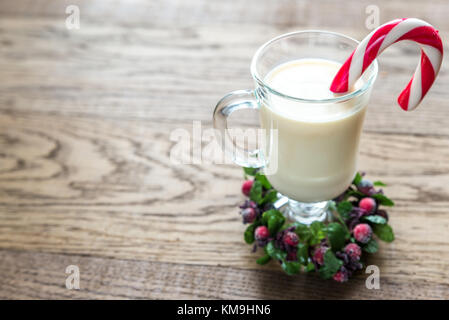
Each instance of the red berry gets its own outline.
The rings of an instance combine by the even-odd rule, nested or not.
[[[250,207],[243,209],[241,212],[244,224],[245,223],[252,223],[255,219],[257,215],[256,211],[254,208]]]
[[[242,192],[245,196],[249,196],[251,188],[252,188],[253,182],[252,180],[247,180],[243,183],[242,188]]]
[[[367,224],[358,224],[354,229],[353,231],[354,237],[357,241],[362,243],[366,243],[370,241],[372,235],[372,231],[371,227]]]
[[[349,255],[352,260],[359,260],[362,252],[360,246],[354,243],[350,243],[344,248],[344,252]]]
[[[369,197],[367,197],[360,200],[359,205],[359,207],[368,213],[372,213],[375,209],[376,205],[376,203],[374,199]]]
[[[312,259],[319,265],[323,265],[324,261],[324,256],[325,252],[329,249],[326,247],[319,246],[321,247],[317,247],[314,252],[313,255]]]
[[[347,271],[343,268],[341,270],[336,273],[333,277],[334,280],[341,283],[348,281],[348,275]]]
[[[299,239],[296,233],[289,231],[290,232],[286,232],[283,238],[284,243],[291,246],[297,246]]]
[[[269,231],[267,227],[265,226],[260,226],[256,228],[255,233],[255,239],[258,240],[266,240],[269,236]]]

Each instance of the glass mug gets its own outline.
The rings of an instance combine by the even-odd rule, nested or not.
[[[302,59],[322,59],[343,63],[356,47],[358,41],[338,33],[319,31],[300,31],[282,35],[271,40],[260,47],[252,59],[251,72],[255,82],[256,89],[231,92],[219,101],[214,111],[213,118],[214,126],[225,139],[231,139],[227,130],[227,118],[233,111],[244,109],[254,109],[259,111],[260,124],[265,134],[265,146],[256,150],[243,150],[235,145],[239,152],[232,155],[235,163],[245,167],[261,168],[272,185],[282,196],[275,205],[278,209],[284,205],[283,212],[289,219],[307,224],[326,219],[329,201],[343,193],[351,183],[356,173],[359,142],[366,109],[378,69],[376,61],[368,68],[359,81],[359,88],[347,94],[336,96],[326,99],[308,99],[288,95],[279,90],[273,89],[266,81],[267,75],[278,66],[287,62]],[[288,109],[291,113],[279,113],[279,105]]]

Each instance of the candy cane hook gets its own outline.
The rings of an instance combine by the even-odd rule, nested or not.
[[[377,28],[361,41],[357,47],[340,69],[333,80],[330,90],[337,93],[347,92],[350,87],[356,82],[370,65],[386,48],[395,43],[404,40],[410,40],[419,44],[421,48],[421,56],[420,61],[411,80],[398,97],[398,102],[402,109],[409,111],[415,109],[419,104],[432,85],[440,69],[443,55],[443,47],[442,42],[437,30],[432,26],[426,22],[415,18],[405,18],[391,21]]]

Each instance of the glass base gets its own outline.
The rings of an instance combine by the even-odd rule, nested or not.
[[[276,208],[282,211],[285,217],[290,220],[304,224],[309,225],[315,221],[323,221],[327,220],[328,216],[329,201],[316,202],[312,203],[305,203],[296,201],[285,197],[280,198],[275,205]]]

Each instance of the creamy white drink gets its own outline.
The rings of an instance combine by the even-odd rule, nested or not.
[[[277,170],[268,176],[269,180],[278,191],[292,199],[303,202],[314,202],[332,199],[342,193],[350,184],[356,172],[357,162],[358,146],[367,104],[369,97],[369,92],[360,96],[336,103],[324,103],[317,101],[323,99],[331,99],[336,97],[329,89],[332,80],[341,65],[332,61],[317,59],[302,59],[285,63],[273,69],[264,79],[268,86],[282,94],[302,99],[317,100],[313,102],[285,98],[274,94],[268,95],[261,104],[261,124],[264,129],[277,129],[278,133],[277,146],[269,145],[269,150],[277,150],[277,154],[266,150],[265,155],[267,159],[267,173],[270,169],[270,163],[274,163],[274,157],[277,157]],[[364,84],[360,79],[352,90],[356,90]]]

